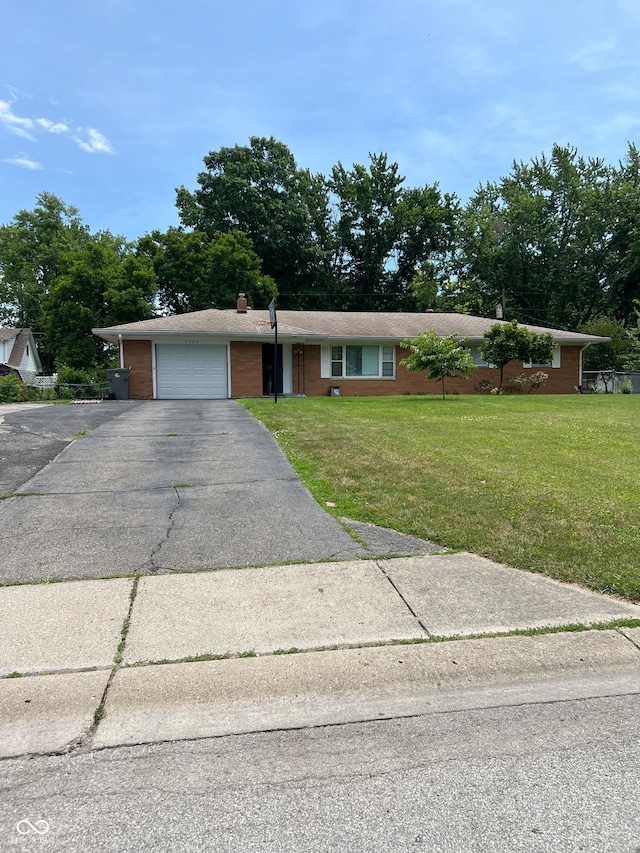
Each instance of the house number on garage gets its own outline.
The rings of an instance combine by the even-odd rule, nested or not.
[[[196,339],[188,339],[184,341],[185,346],[186,345],[198,345],[200,340]]]

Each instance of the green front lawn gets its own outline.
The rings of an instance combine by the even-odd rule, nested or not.
[[[467,550],[507,564],[640,601],[640,395],[551,396],[533,394],[524,396],[452,396],[444,400],[429,396],[373,398],[317,398],[243,401],[243,405],[273,433],[307,486],[321,503],[334,502],[333,513],[399,530],[454,549]]]

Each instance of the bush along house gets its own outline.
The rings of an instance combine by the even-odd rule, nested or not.
[[[432,329],[440,336],[455,335],[466,340],[477,368],[469,380],[458,377],[447,380],[448,392],[477,393],[476,389],[498,384],[498,370],[482,361],[480,350],[486,330],[502,321],[452,313],[409,313],[301,311],[278,311],[278,358],[268,311],[248,308],[246,299],[240,294],[236,309],[210,309],[92,330],[95,334],[119,347],[120,367],[129,369],[129,397],[133,399],[201,399],[257,397],[277,393],[286,396],[372,396],[426,393],[440,394],[440,384],[405,369],[400,363],[408,354],[400,342]],[[549,365],[529,365],[513,361],[504,368],[504,381],[544,371],[549,377],[542,389],[545,393],[573,393],[581,385],[582,353],[587,346],[609,340],[595,336],[525,325],[531,332],[553,334],[555,356]]]

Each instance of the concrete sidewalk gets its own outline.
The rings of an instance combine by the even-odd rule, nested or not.
[[[639,607],[465,554],[437,554],[403,558],[320,563],[14,586],[0,589],[0,736],[0,757],[348,722],[460,708],[640,692],[640,627],[622,627],[566,633],[567,625],[609,625],[640,617]],[[529,636],[494,636],[545,626],[559,631]]]

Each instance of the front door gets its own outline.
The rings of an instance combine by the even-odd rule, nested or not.
[[[275,344],[262,344],[262,351],[263,395],[272,396],[275,392],[274,384],[275,356]],[[283,348],[281,344],[278,344],[277,361],[277,394],[283,394]]]

